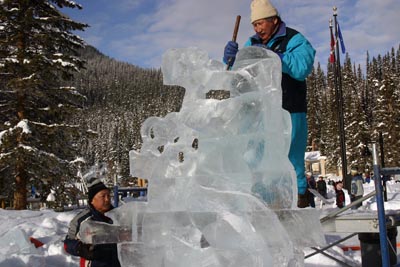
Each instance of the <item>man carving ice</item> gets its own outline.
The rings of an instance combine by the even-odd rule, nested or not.
[[[253,0],[251,4],[251,22],[256,34],[250,37],[244,46],[258,46],[273,51],[278,54],[281,59],[282,65],[282,107],[290,113],[292,128],[291,139],[291,143],[288,157],[294,167],[297,179],[298,195],[298,207],[305,207],[302,200],[307,197],[305,193],[307,186],[307,182],[305,176],[304,155],[307,143],[307,123],[306,112],[307,108],[306,91],[306,78],[312,70],[315,54],[315,50],[309,42],[302,34],[295,30],[286,26],[285,22],[282,21],[275,7],[271,4],[269,0]],[[224,54],[224,62],[233,65],[238,51],[238,44],[233,41],[229,41],[225,47]]]

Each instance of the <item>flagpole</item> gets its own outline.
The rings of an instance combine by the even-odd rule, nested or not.
[[[346,146],[346,142],[344,126],[343,103],[342,83],[340,57],[338,41],[338,30],[337,13],[337,9],[335,5],[333,8],[333,13],[335,29],[335,46],[336,52],[334,66],[334,77],[335,85],[336,99],[338,110],[338,121],[340,142],[341,154],[342,168],[342,172],[343,182],[347,190],[350,191],[351,187],[351,180],[347,176],[347,167]],[[329,26],[332,27],[332,25]]]

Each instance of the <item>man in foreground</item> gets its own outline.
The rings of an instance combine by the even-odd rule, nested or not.
[[[82,223],[88,220],[91,220],[111,224],[114,222],[104,214],[112,209],[110,191],[98,178],[93,178],[89,180],[88,187],[88,207],[75,216],[71,222],[69,228],[68,233],[64,241],[64,248],[66,252],[72,255],[81,257],[80,263],[80,267],[84,267],[88,266],[93,267],[121,267],[118,257],[117,244],[85,244],[80,239],[80,233],[79,231]]]

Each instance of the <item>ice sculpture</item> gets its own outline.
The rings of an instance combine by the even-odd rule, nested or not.
[[[162,68],[165,85],[182,85],[186,90],[181,112],[171,113],[163,118],[151,117],[143,123],[141,131],[143,142],[140,152],[130,151],[131,175],[149,179],[148,202],[130,202],[109,213],[120,229],[131,229],[130,241],[122,241],[117,233],[111,240],[119,242],[119,256],[122,265],[142,267],[163,266],[202,267],[215,266],[303,266],[302,248],[324,242],[317,212],[313,209],[296,210],[297,197],[295,174],[287,155],[290,143],[290,116],[281,106],[281,61],[275,53],[257,47],[240,49],[232,70],[227,72],[223,63],[209,59],[206,52],[197,48],[173,49],[164,53]],[[230,98],[222,100],[206,99],[206,94],[211,90],[225,90],[230,92]],[[88,235],[94,227],[86,227]]]
[[[201,207],[196,208],[193,193],[204,196],[215,193],[214,189],[226,192],[236,192],[229,196],[235,199],[240,198],[237,192],[247,193],[246,199],[253,193],[261,197],[273,208],[293,208],[295,204],[296,182],[293,168],[287,157],[289,151],[291,126],[289,113],[281,108],[281,61],[274,53],[258,47],[251,47],[240,50],[233,71],[225,71],[225,66],[220,62],[209,59],[207,53],[196,48],[178,49],[170,50],[164,55],[162,69],[165,85],[180,85],[186,89],[184,101],[180,113],[170,113],[164,118],[149,118],[142,126],[143,145],[140,152],[131,151],[130,156],[132,175],[150,179],[149,198],[165,196],[165,201],[148,201],[152,209],[192,210],[196,209],[208,211],[207,202],[200,201]],[[204,98],[208,91],[221,89],[230,91],[231,97],[222,101]],[[165,184],[172,180],[179,180],[169,187]],[[162,204],[172,207],[152,207]],[[227,200],[225,205],[232,205],[232,201]],[[198,149],[193,148],[193,142],[197,143]],[[179,155],[183,155],[183,163],[179,159]],[[167,192],[175,194],[172,198]],[[161,146],[164,152],[158,151]]]

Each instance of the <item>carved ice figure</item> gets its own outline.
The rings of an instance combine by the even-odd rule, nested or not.
[[[313,209],[296,209],[297,196],[295,172],[288,158],[291,128],[290,115],[282,109],[281,74],[281,61],[275,53],[258,47],[249,47],[240,50],[232,70],[226,72],[224,63],[209,59],[206,52],[197,48],[171,49],[164,54],[162,68],[165,85],[182,85],[186,90],[181,110],[167,115],[163,118],[151,117],[144,122],[141,129],[143,143],[140,151],[130,151],[131,175],[148,179],[148,202],[130,202],[109,213],[117,225],[115,229],[131,229],[130,241],[124,242],[118,233],[113,237],[109,234],[109,241],[117,239],[120,259],[122,266],[150,267],[154,266],[179,267],[233,266],[304,266],[302,247],[324,243],[317,211]],[[206,99],[206,94],[211,90],[229,90],[230,97],[222,100]],[[85,227],[88,240],[95,240],[89,233],[97,227]]]

